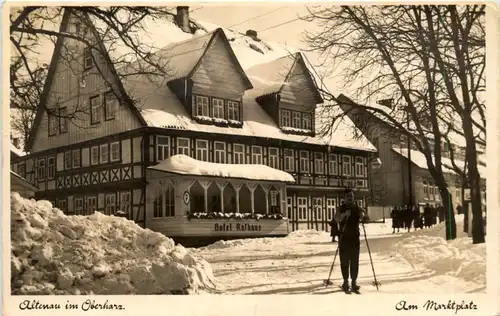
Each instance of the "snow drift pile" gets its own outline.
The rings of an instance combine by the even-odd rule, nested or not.
[[[184,294],[213,293],[221,290],[212,273],[211,265],[179,245],[175,246],[173,240],[162,235],[140,227],[128,219],[95,213],[89,216],[67,216],[60,210],[52,207],[51,202],[28,200],[16,193],[11,193],[11,284],[12,294],[32,295],[37,294],[106,294],[110,295],[133,294]]]

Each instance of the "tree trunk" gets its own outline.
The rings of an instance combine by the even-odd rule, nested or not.
[[[446,233],[445,238],[447,240],[452,240],[456,238],[457,234],[456,230],[456,226],[455,215],[453,209],[453,203],[451,199],[451,194],[446,187],[440,187],[440,193],[444,208],[445,208],[445,224],[446,228],[445,233]]]
[[[473,244],[484,243],[485,239],[484,226],[482,212],[481,194],[480,181],[480,177],[477,171],[477,167],[474,163],[469,165],[474,167],[472,168],[469,167],[470,181],[471,202],[472,212],[472,234]],[[476,175],[471,174],[474,173],[471,169],[475,169]]]

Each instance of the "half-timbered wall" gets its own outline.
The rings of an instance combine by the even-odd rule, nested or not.
[[[39,125],[35,127],[36,133],[31,152],[35,152],[115,134],[140,127],[139,119],[132,112],[129,107],[118,101],[119,97],[117,86],[106,59],[94,50],[92,56],[84,44],[71,39],[64,39],[59,58],[56,62],[56,70],[48,93],[47,107],[56,115],[50,115],[45,111]],[[92,42],[96,43],[96,38],[90,30],[85,28],[82,23],[78,23],[76,19],[70,19],[69,32],[84,34]]]

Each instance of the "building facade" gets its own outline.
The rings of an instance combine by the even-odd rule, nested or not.
[[[160,53],[168,52],[169,66],[173,73],[152,78],[139,74],[123,76],[113,64],[111,54],[101,42],[99,34],[87,19],[73,15],[69,8],[64,15],[61,30],[81,33],[103,50],[93,50],[69,39],[58,39],[52,59],[46,84],[32,134],[27,143],[29,155],[13,160],[11,169],[38,187],[37,198],[47,199],[69,214],[89,214],[95,211],[124,216],[147,228],[161,219],[173,223],[196,213],[245,213],[266,215],[282,213],[286,224],[278,227],[279,235],[297,229],[309,228],[326,229],[336,207],[343,202],[341,193],[346,186],[356,189],[359,204],[365,205],[369,189],[368,164],[376,149],[365,139],[347,139],[342,131],[334,135],[318,135],[316,106],[323,101],[301,52],[274,58],[247,67],[243,61],[249,53],[260,56],[254,45],[262,45],[254,31],[245,36],[245,41],[230,41],[221,28],[194,35],[192,29],[166,22],[165,30],[174,28],[184,30],[187,40],[167,45]],[[292,181],[269,181],[264,178],[236,179],[230,173],[213,177],[194,173],[182,174],[166,172],[162,181],[152,177],[152,170],[166,162],[173,163],[180,155],[190,157],[199,162],[207,162],[222,166],[247,165],[265,166],[292,175]],[[234,193],[243,186],[249,195],[238,202],[223,197],[226,187]],[[156,229],[172,237],[175,226],[161,225]],[[68,57],[65,47],[74,47],[81,55]],[[178,7],[177,16],[188,14],[184,7]],[[140,61],[130,63],[128,71],[138,65]],[[205,234],[215,230],[216,222]],[[175,21],[192,21],[187,17]],[[269,228],[269,235],[278,228]],[[183,203],[190,207],[178,207]]]

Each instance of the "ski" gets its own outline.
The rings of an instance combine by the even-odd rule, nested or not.
[[[326,286],[330,286],[334,284],[333,283],[331,280],[323,280],[323,284]]]
[[[353,289],[350,291],[356,294],[360,295],[361,293],[359,289]]]
[[[351,294],[351,293],[350,289],[345,289],[341,286],[343,285],[339,285],[339,288],[346,294]]]

